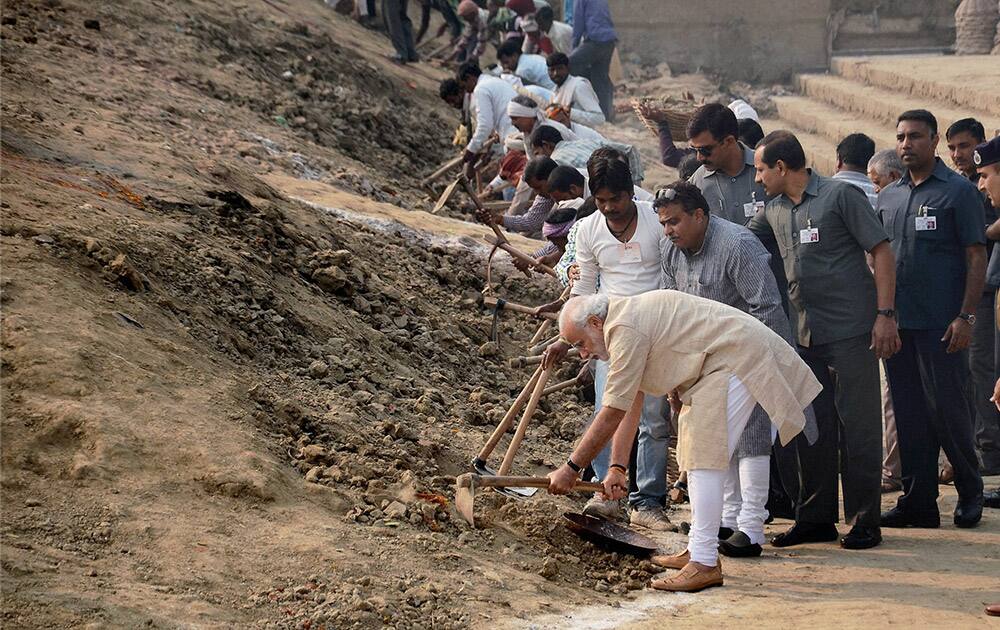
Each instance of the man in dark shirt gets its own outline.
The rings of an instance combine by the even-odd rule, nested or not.
[[[977,171],[980,176],[977,186],[981,192],[985,193],[994,207],[1000,207],[1000,135],[987,142],[982,143],[976,147],[973,156],[973,162],[977,167]],[[1000,257],[995,257],[991,260],[987,273],[987,282],[995,281],[1000,287]],[[992,508],[1000,508],[1000,488],[996,488],[988,492],[984,492],[984,506]],[[998,374],[993,395],[991,399],[1000,411],[1000,374]],[[987,231],[987,236],[992,239],[1000,235],[991,232],[1000,232],[1000,220],[996,220]],[[996,332],[1000,337],[1000,328],[996,328]],[[1000,308],[1000,301],[996,304]],[[996,345],[1000,349],[1000,342]]]
[[[1000,416],[995,405],[988,400],[995,378],[995,325],[993,307],[998,285],[996,279],[990,277],[989,270],[997,266],[993,261],[993,245],[987,242],[987,266],[988,270],[985,289],[975,311],[977,322],[973,329],[973,337],[969,347],[969,358],[974,390],[976,436],[976,444],[983,475],[1000,475]],[[954,122],[945,133],[950,157],[956,169],[975,185],[981,178],[973,158],[976,146],[986,141],[983,124],[973,118],[967,118]],[[998,219],[994,204],[984,192],[982,196],[987,227]]]
[[[969,365],[966,351],[972,339],[976,322],[975,310],[982,297],[986,263],[983,202],[972,183],[947,167],[935,154],[939,139],[936,118],[924,109],[901,113],[897,126],[897,151],[907,170],[899,180],[880,191],[876,207],[891,238],[896,258],[896,294],[902,350],[885,362],[895,410],[902,469],[903,492],[895,507],[882,514],[883,527],[939,527],[937,456],[942,448],[954,469],[954,479],[959,498],[953,519],[957,527],[974,527],[982,517],[983,485],[975,453]]]
[[[837,538],[838,499],[837,474],[842,469],[845,520],[853,527],[840,541],[843,548],[866,549],[881,543],[879,525],[881,462],[881,431],[878,359],[894,355],[900,343],[893,311],[895,264],[887,235],[863,193],[855,186],[811,173],[798,138],[785,130],[767,134],[754,154],[757,179],[773,199],[750,220],[749,229],[760,236],[776,238],[787,276],[792,327],[802,356],[825,388],[813,403],[820,438],[811,447],[800,435],[790,445],[776,449],[782,481],[795,503],[795,526],[771,540],[773,545],[783,547],[808,542],[832,541]],[[865,251],[872,255],[874,275],[867,266]]]
[[[569,57],[571,74],[588,78],[599,99],[602,112],[607,122],[613,122],[615,115],[613,99],[614,95],[614,86],[610,77],[610,67],[617,40],[617,36],[611,16],[607,0],[574,0],[574,14],[572,43],[574,48]]]

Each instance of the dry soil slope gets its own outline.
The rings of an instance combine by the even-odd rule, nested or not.
[[[441,130],[456,122],[434,96],[435,76],[381,62],[388,45],[311,0],[244,4],[235,2],[48,2],[4,3],[2,235],[3,357],[3,621],[11,627],[235,627],[466,626],[502,612],[521,594],[531,603],[541,592],[570,603],[584,598],[575,585],[598,565],[605,576],[609,558],[577,561],[550,582],[537,575],[545,554],[583,548],[522,511],[500,510],[493,532],[471,534],[436,503],[523,379],[487,346],[489,317],[478,307],[484,267],[481,252],[464,241],[443,245],[397,223],[379,226],[334,216],[288,199],[257,176],[305,176],[411,206],[418,198],[402,189],[448,152]],[[518,467],[534,471],[574,433],[583,411],[568,394],[546,402]],[[494,278],[502,295],[533,304],[551,296],[551,287],[512,279],[503,264]],[[502,348],[512,352],[511,335],[529,335],[527,323],[507,317],[500,324]],[[610,586],[637,587],[641,569],[623,561]],[[527,534],[540,555],[496,562]],[[344,193],[343,208],[371,203]]]

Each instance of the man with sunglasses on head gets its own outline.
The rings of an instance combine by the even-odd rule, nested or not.
[[[769,266],[769,255],[757,237],[746,228],[721,218],[708,210],[709,205],[697,187],[688,182],[678,181],[657,192],[654,202],[666,238],[661,252],[662,270],[661,288],[676,290],[726,304],[753,316],[792,345],[789,323],[782,307],[778,288]],[[727,556],[740,557],[760,556],[765,539],[764,524],[768,514],[765,505],[768,498],[772,436],[771,423],[763,408],[756,405],[736,445],[726,478],[722,526],[719,531],[719,551]],[[807,439],[815,440],[816,429],[813,421],[806,424]]]

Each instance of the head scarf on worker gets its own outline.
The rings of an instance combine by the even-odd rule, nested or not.
[[[459,16],[465,18],[470,18],[478,15],[479,9],[478,5],[471,0],[463,0],[459,4],[456,11]]]

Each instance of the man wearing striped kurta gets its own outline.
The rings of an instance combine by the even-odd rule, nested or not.
[[[663,242],[661,288],[677,290],[730,305],[757,318],[791,345],[790,327],[782,306],[777,284],[769,265],[769,254],[757,237],[744,227],[709,212],[709,204],[696,185],[685,182],[677,182],[658,192],[654,202],[666,238]],[[770,420],[761,406],[756,405],[737,445],[726,481],[719,549],[725,556],[760,556],[765,541],[764,522],[768,516],[765,506],[768,496],[771,446],[773,439]],[[816,429],[810,422],[807,426],[807,436]]]

